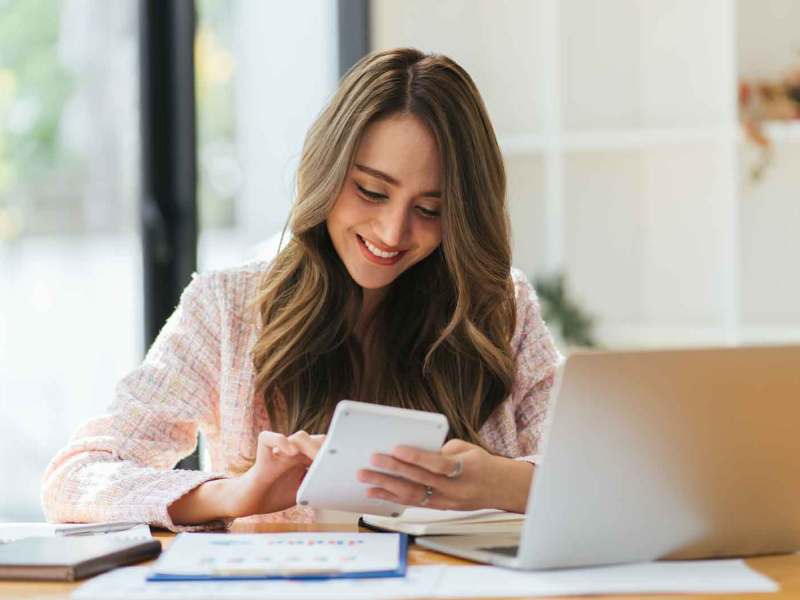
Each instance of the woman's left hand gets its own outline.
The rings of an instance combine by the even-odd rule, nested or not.
[[[472,510],[486,508],[495,508],[515,512],[524,512],[534,466],[528,463],[493,455],[476,445],[455,439],[447,442],[439,452],[430,452],[403,446],[398,447],[390,454],[375,454],[372,458],[371,465],[392,474],[369,470],[359,470],[359,481],[375,486],[368,490],[368,497],[390,501],[405,505],[452,510]]]

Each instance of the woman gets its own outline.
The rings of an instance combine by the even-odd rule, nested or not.
[[[293,506],[296,491],[321,442],[336,403],[345,398],[439,412],[449,419],[451,438],[437,454],[399,447],[390,455],[374,455],[372,464],[395,475],[366,470],[359,474],[372,496],[406,504],[453,509],[492,507],[523,512],[538,453],[549,394],[559,356],[540,317],[534,291],[521,274],[512,272],[502,156],[480,95],[467,73],[447,57],[405,49],[370,54],[353,67],[308,133],[299,166],[296,201],[290,219],[291,239],[274,260],[194,277],[142,365],[121,381],[109,413],[86,424],[54,459],[44,474],[43,503],[48,520],[61,521],[136,520],[171,528],[212,527],[236,517],[267,514],[269,519],[313,519],[313,512]],[[174,464],[194,448],[198,427],[206,434],[213,472],[171,470]]]

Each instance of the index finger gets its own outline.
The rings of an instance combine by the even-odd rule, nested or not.
[[[258,441],[259,447],[264,446],[268,447],[274,450],[276,449],[288,456],[296,455],[297,451],[284,435],[270,431],[263,431],[259,434]]]
[[[456,465],[456,459],[445,457],[439,452],[430,452],[416,448],[407,446],[398,446],[392,451],[392,456],[404,462],[416,465],[436,474],[445,475],[452,472]]]
[[[314,435],[310,435],[306,432],[301,430],[289,436],[288,440],[307,457],[313,460],[316,456],[324,438],[324,436]]]

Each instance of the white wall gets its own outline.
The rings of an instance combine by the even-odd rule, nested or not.
[[[738,130],[737,78],[775,76],[800,57],[800,3],[793,0],[452,0],[438,2],[374,0],[372,16],[373,48],[378,49],[409,45],[451,56],[470,72],[483,95],[506,158],[509,204],[513,227],[515,264],[532,276],[563,270],[574,297],[596,317],[601,341],[611,346],[669,345],[800,340],[800,280],[793,262],[800,253],[796,232],[800,229],[800,170],[796,169],[800,127],[776,124],[775,158],[762,183],[748,181],[748,151]]]

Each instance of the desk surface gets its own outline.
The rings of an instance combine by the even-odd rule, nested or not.
[[[800,554],[753,558],[747,561],[750,566],[770,577],[780,585],[781,590],[776,594],[694,595],[635,595],[636,598],[649,598],[661,600],[672,598],[684,600],[692,599],[717,600],[736,598],[762,598],[766,600],[800,600]],[[70,593],[81,583],[39,582],[22,582],[0,581],[0,600],[27,599],[68,600]],[[238,533],[302,531],[358,531],[356,526],[326,524],[269,524],[243,525],[235,524],[231,531]],[[412,544],[409,551],[409,565],[431,564],[445,564],[456,565],[472,563],[423,549]],[[153,535],[162,541],[162,545],[166,549],[175,535],[167,532],[157,532]],[[609,596],[603,598],[619,600],[629,600],[635,596]]]

